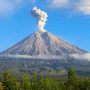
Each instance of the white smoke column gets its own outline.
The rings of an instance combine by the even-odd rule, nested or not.
[[[33,18],[34,17],[38,18],[38,27],[40,31],[45,31],[44,27],[46,23],[48,15],[47,14],[47,13],[41,10],[36,7],[34,7],[32,11]]]

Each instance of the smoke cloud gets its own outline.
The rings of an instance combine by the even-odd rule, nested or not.
[[[47,14],[47,13],[41,10],[36,7],[34,7],[32,11],[32,16],[36,18],[38,18],[38,27],[40,31],[45,31],[44,27],[46,23],[48,15]]]

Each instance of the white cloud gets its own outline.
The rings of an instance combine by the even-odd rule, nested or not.
[[[62,8],[77,12],[78,14],[78,12],[82,14],[89,15],[90,15],[90,0],[45,0],[49,3],[46,3],[50,6],[48,7],[55,9],[53,8],[57,9],[60,8],[58,9],[62,9]],[[10,14],[14,12],[19,8],[25,3],[32,3],[32,0],[0,0],[0,15],[5,15]],[[37,1],[37,3],[41,3],[39,2]]]
[[[77,11],[87,15],[90,15],[90,0],[81,0],[77,3],[76,8]]]
[[[69,2],[69,0],[50,0],[50,5],[49,3],[50,7],[55,8],[61,8],[66,6]]]
[[[73,11],[78,12],[83,14],[90,15],[90,0],[50,0],[50,5],[49,3],[50,7],[54,8],[52,9],[56,8],[67,8],[68,6],[68,9]]]
[[[0,15],[4,15],[9,14],[13,12],[15,12],[16,9],[20,7],[24,0],[0,0]]]

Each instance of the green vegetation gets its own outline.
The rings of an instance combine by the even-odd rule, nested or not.
[[[16,80],[14,76],[11,74],[7,72],[6,71],[3,75],[3,78],[0,83],[0,90],[90,90],[90,78],[82,77],[78,77],[75,72],[73,68],[70,68],[68,71],[68,77],[66,78],[67,77],[63,78],[51,78],[45,77],[42,75],[38,76],[35,72],[32,76],[27,75],[29,74],[24,74],[22,78],[20,79],[22,80]]]

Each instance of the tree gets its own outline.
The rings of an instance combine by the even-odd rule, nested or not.
[[[16,80],[15,79],[10,73],[6,72],[5,72],[3,76],[3,80],[4,90],[16,90]]]
[[[69,80],[76,79],[76,75],[75,70],[71,67],[68,71],[68,78]]]
[[[15,90],[20,90],[20,83],[18,82],[16,82]]]
[[[66,86],[67,90],[78,90],[78,80],[76,76],[75,70],[72,68],[71,67],[68,71],[68,79],[66,83]]]
[[[22,79],[21,82],[21,88],[24,90],[30,90],[30,87],[31,85],[29,76],[26,74],[25,74]]]
[[[0,82],[0,90],[4,90],[3,84],[4,83]]]
[[[42,75],[41,73],[40,78],[38,81],[38,90],[45,90],[45,80],[43,76],[43,73]]]
[[[79,81],[79,86],[80,90],[90,90],[90,80],[87,78],[80,78]]]

